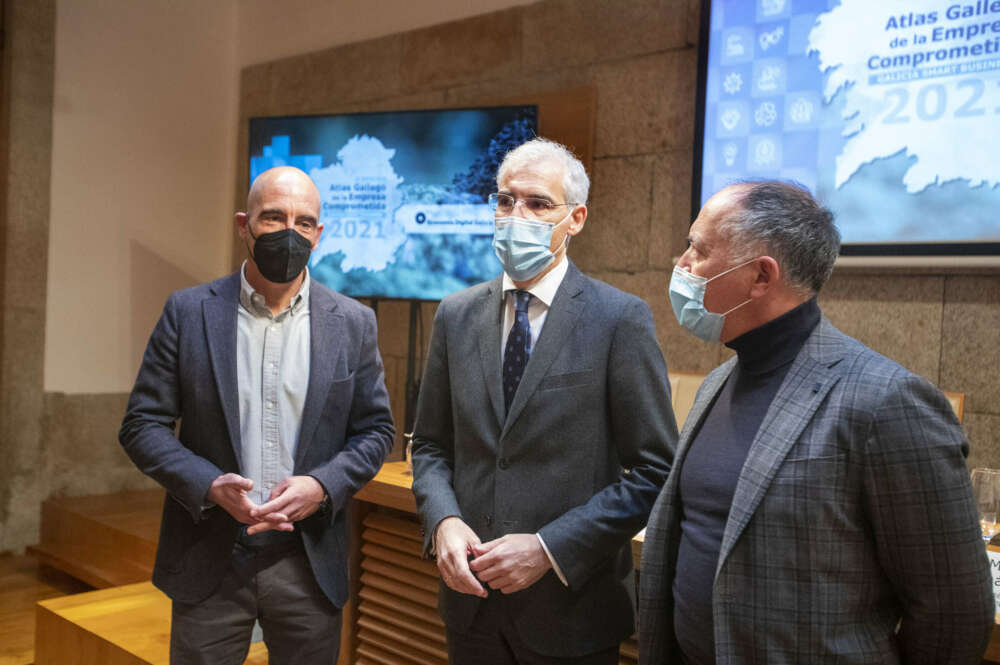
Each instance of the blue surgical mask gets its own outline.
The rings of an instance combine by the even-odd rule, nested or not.
[[[676,317],[681,326],[702,340],[715,343],[719,342],[726,315],[750,302],[751,298],[723,313],[715,313],[705,310],[704,299],[707,283],[758,259],[755,258],[728,269],[711,278],[707,278],[695,275],[678,267],[674,267],[669,289],[670,300]]]
[[[550,248],[553,231],[571,217],[571,212],[563,220],[556,224],[510,216],[496,218],[493,245],[496,254],[505,272],[514,282],[526,282],[538,275],[555,261],[555,257]],[[567,244],[569,236],[565,237]]]

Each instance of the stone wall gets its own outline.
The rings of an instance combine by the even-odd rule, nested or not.
[[[683,251],[690,213],[699,4],[696,0],[548,0],[527,6],[250,67],[242,71],[239,197],[246,193],[247,119],[254,116],[473,106],[592,85],[597,96],[590,214],[585,231],[572,243],[571,257],[584,271],[644,298],[653,309],[661,345],[671,369],[706,373],[730,354],[725,348],[704,343],[683,332],[675,322],[666,294],[673,259]],[[925,271],[868,271],[839,269],[819,299],[824,312],[841,329],[948,390],[967,394],[965,423],[973,445],[969,465],[1000,465],[1000,277],[996,272],[932,274]],[[408,310],[405,303],[381,303],[379,310],[381,343],[397,420],[401,424]]]

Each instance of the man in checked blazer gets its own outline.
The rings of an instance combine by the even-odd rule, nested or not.
[[[815,296],[832,272],[840,241],[831,215],[800,187],[776,182],[750,182],[727,187],[710,199],[690,228],[689,244],[671,279],[670,298],[681,325],[705,340],[725,342],[737,355],[706,377],[681,432],[675,465],[653,509],[646,532],[640,580],[640,664],[780,664],[978,664],[991,635],[994,613],[990,574],[965,462],[969,446],[948,402],[933,385],[835,329],[820,313]]]
[[[583,275],[566,257],[566,244],[585,226],[588,180],[582,164],[562,146],[537,138],[508,153],[497,174],[498,193],[490,197],[497,215],[494,243],[505,272],[495,279],[445,298],[438,308],[418,405],[413,441],[414,491],[425,530],[425,550],[435,551],[442,578],[440,609],[446,625],[451,663],[461,665],[617,664],[618,644],[634,630],[634,593],[629,539],[642,527],[667,472],[677,432],[670,406],[666,367],[656,339],[650,310],[644,301]]]

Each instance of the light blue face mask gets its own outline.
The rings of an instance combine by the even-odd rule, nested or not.
[[[670,300],[676,317],[681,326],[700,339],[714,343],[719,342],[726,315],[750,302],[751,298],[723,313],[715,313],[705,310],[704,299],[706,287],[709,282],[757,260],[756,258],[728,269],[711,278],[707,278],[695,275],[678,267],[674,268],[669,287]]]
[[[556,224],[510,216],[496,218],[493,245],[496,254],[505,272],[516,282],[527,282],[539,274],[554,262],[555,257],[550,248],[553,231],[571,217],[572,213]]]

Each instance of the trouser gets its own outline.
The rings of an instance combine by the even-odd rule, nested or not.
[[[618,646],[579,657],[557,657],[542,655],[532,650],[522,642],[503,597],[497,592],[491,592],[489,598],[481,604],[474,620],[467,630],[461,633],[448,628],[447,633],[449,659],[450,665],[616,665],[618,661]]]
[[[207,599],[194,605],[173,601],[170,652],[170,665],[242,665],[247,655],[255,621],[259,621],[268,650],[269,665],[335,665],[339,651],[341,613],[328,599],[317,584],[300,540],[296,539],[260,547],[248,546],[238,541],[234,547],[231,565],[218,589]]]

